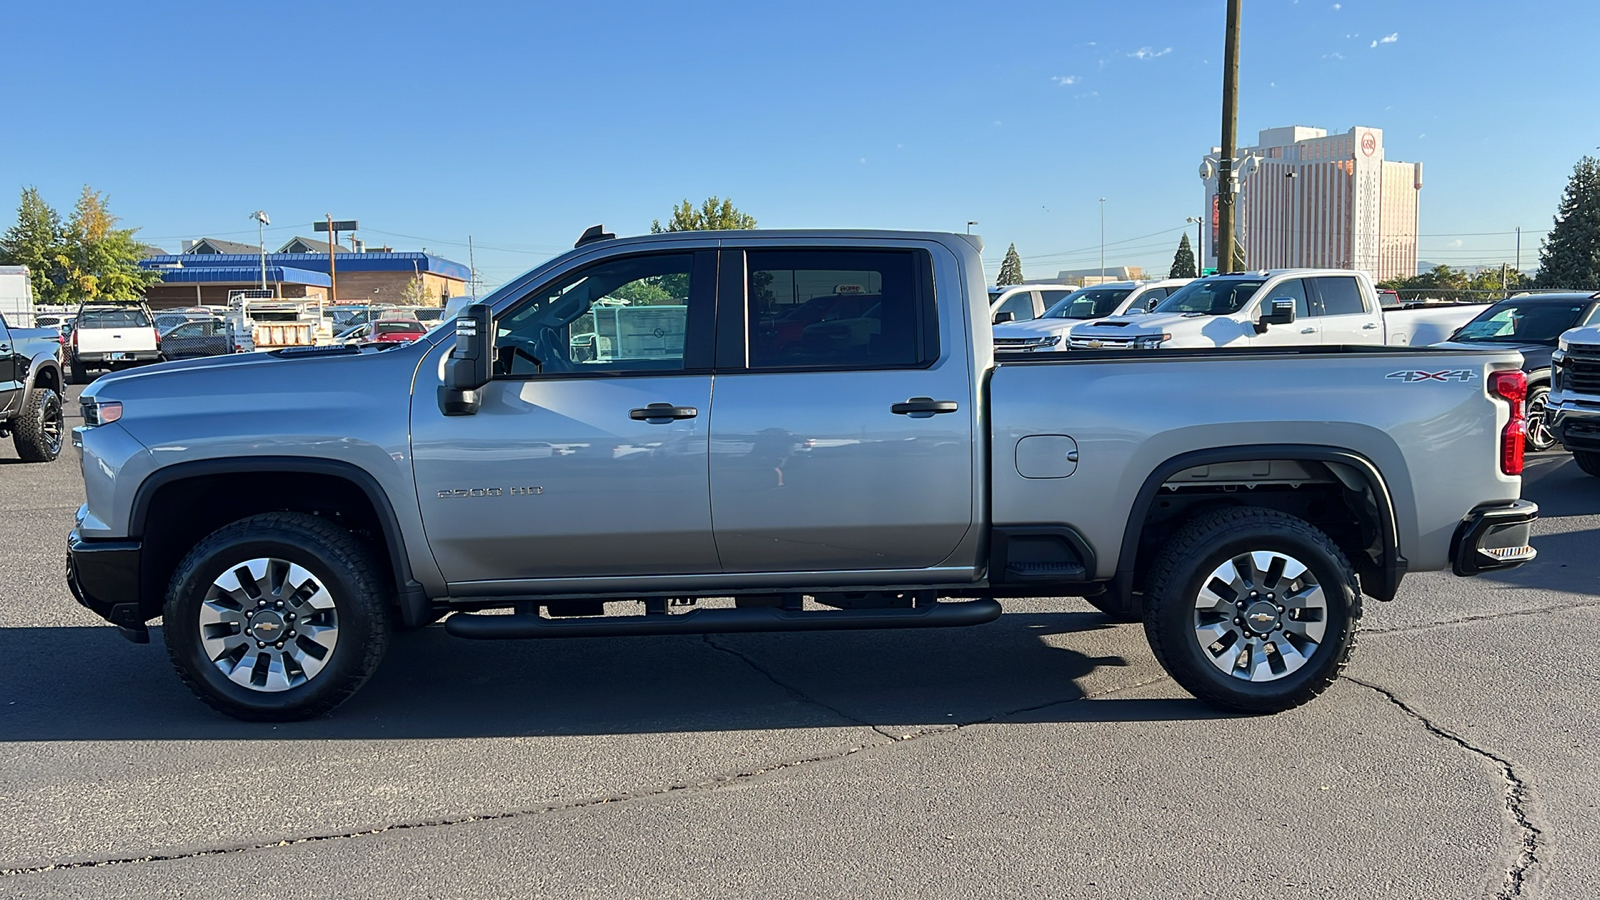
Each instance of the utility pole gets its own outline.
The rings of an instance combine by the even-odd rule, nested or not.
[[[1228,0],[1226,23],[1223,77],[1221,148],[1218,163],[1219,232],[1216,242],[1218,273],[1234,272],[1235,222],[1237,189],[1236,176],[1233,168],[1237,147],[1237,112],[1239,47],[1240,43],[1239,24],[1242,0]]]
[[[470,288],[472,296],[476,299],[478,295],[478,275],[475,265],[475,257],[473,249],[473,239],[470,234],[468,237],[469,251]]]
[[[330,305],[337,305],[337,287],[335,259],[338,246],[338,234],[333,229],[333,221],[330,213],[326,217],[330,238],[329,242],[330,268]]]
[[[1520,275],[1521,272],[1521,256],[1520,245],[1521,229],[1518,225],[1515,230],[1516,232],[1516,268]]]

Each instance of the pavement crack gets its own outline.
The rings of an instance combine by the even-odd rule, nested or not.
[[[1384,628],[1372,628],[1364,627],[1360,629],[1362,634],[1394,634],[1419,632],[1443,627],[1495,620],[1505,618],[1535,616],[1580,609],[1600,608],[1600,601],[1590,600],[1571,603],[1493,613],[1471,615],[1458,618],[1416,625],[1407,625]]]
[[[1495,894],[1496,900],[1512,900],[1521,896],[1528,872],[1537,862],[1542,831],[1532,823],[1525,808],[1528,788],[1508,760],[1489,750],[1476,745],[1459,735],[1436,724],[1398,697],[1395,693],[1376,684],[1346,674],[1345,678],[1382,696],[1432,734],[1458,746],[1470,753],[1488,760],[1498,767],[1505,783],[1504,804],[1507,813],[1516,825],[1521,834],[1512,863],[1505,869],[1503,887]]]
[[[809,695],[779,678],[744,653],[734,648],[716,642],[708,633],[701,636],[705,644],[711,648],[739,659],[748,667],[791,696],[800,701],[826,710],[847,721],[859,726],[868,728],[891,741],[898,741],[906,738],[891,733],[876,725],[849,714],[834,706]]]
[[[473,823],[502,821],[592,808],[611,804],[643,800],[675,794],[716,790],[780,771],[843,759],[876,745],[855,745],[836,752],[789,760],[726,774],[718,774],[693,782],[677,783],[652,790],[596,796],[571,802],[503,812],[416,820],[342,832],[335,832],[225,847],[204,848],[188,851],[0,868],[0,878],[78,869],[87,869],[155,862],[179,861],[294,846],[360,838],[394,832],[440,828]]]

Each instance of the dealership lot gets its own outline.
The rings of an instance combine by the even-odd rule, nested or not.
[[[0,897],[212,896],[233,893],[392,897],[763,895],[1287,897],[1586,897],[1600,871],[1600,788],[1593,783],[1600,627],[1594,528],[1600,527],[1600,485],[1559,453],[1531,457],[1525,494],[1543,507],[1535,564],[1477,579],[1412,575],[1394,604],[1370,602],[1349,676],[1311,705],[1266,719],[1223,716],[1190,699],[1162,675],[1137,626],[1112,625],[1079,600],[1014,602],[999,622],[969,630],[464,643],[435,628],[397,636],[378,677],[331,718],[277,726],[240,723],[211,712],[180,686],[159,644],[133,646],[71,601],[61,575],[64,539],[82,492],[72,452],[50,465],[20,465],[7,444],[0,453],[0,833]]]

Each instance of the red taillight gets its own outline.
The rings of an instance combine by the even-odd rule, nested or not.
[[[152,327],[152,331],[153,339],[159,348],[161,338],[158,328]]]
[[[74,329],[71,334],[71,344],[75,350],[78,345],[78,330]]]
[[[1527,381],[1525,373],[1519,370],[1491,372],[1489,383],[1491,392],[1510,403],[1510,419],[1502,432],[1500,466],[1503,473],[1509,475],[1520,475],[1524,467],[1524,450],[1526,434],[1526,420],[1524,403],[1527,393]]]

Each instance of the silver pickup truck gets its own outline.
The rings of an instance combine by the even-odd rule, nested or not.
[[[1005,598],[1082,596],[1117,619],[1142,619],[1155,654],[1184,688],[1223,708],[1268,713],[1308,701],[1335,679],[1349,652],[1363,596],[1392,599],[1407,571],[1452,569],[1461,576],[1529,561],[1533,504],[1520,500],[1523,379],[1516,352],[1331,347],[995,356],[977,240],[963,235],[890,232],[695,232],[617,239],[594,228],[569,252],[516,279],[415,343],[390,349],[310,348],[169,363],[102,378],[83,393],[79,446],[87,498],[69,540],[69,581],[77,599],[140,642],[157,615],[176,670],[207,704],[247,720],[295,719],[331,711],[375,671],[391,630],[443,621],[448,634],[484,639],[967,626],[995,620]]]

